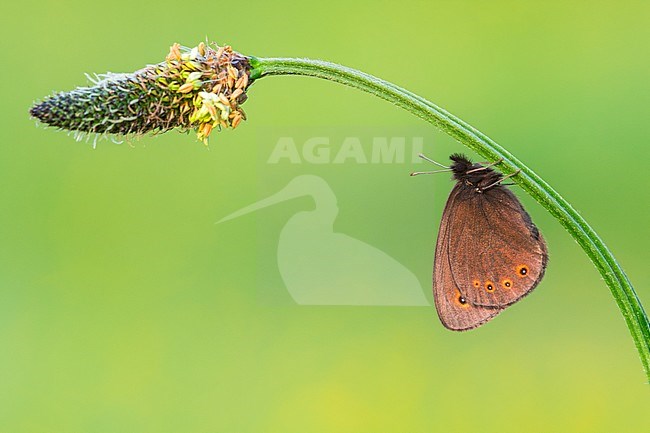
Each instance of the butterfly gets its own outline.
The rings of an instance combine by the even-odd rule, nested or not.
[[[445,170],[434,171],[451,171],[456,182],[448,198],[442,217],[436,245],[433,274],[433,290],[435,305],[442,324],[448,329],[458,331],[469,330],[482,325],[531,292],[543,278],[548,261],[547,246],[541,234],[515,195],[502,182],[507,178],[487,165],[473,163],[464,155],[453,153],[450,157],[452,164]],[[413,175],[434,172],[417,172]],[[436,163],[422,155],[424,159]]]

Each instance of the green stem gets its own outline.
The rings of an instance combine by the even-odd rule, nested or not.
[[[648,319],[631,283],[618,263],[604,243],[577,211],[540,177],[505,149],[488,137],[463,121],[427,100],[393,84],[356,70],[332,63],[307,59],[283,58],[259,58],[251,57],[251,78],[256,79],[271,75],[300,75],[318,77],[353,87],[375,95],[400,107],[431,123],[488,160],[495,161],[501,159],[500,169],[505,175],[520,170],[519,174],[511,178],[552,214],[573,237],[584,250],[600,273],[608,286],[626,322],[636,346],[648,380],[650,380],[650,326]]]

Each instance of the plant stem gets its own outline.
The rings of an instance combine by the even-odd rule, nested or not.
[[[625,320],[637,348],[646,376],[650,381],[650,325],[646,314],[628,278],[610,251],[596,233],[571,205],[542,179],[509,152],[491,139],[465,122],[425,99],[395,85],[365,73],[333,63],[307,59],[285,58],[259,58],[251,57],[251,78],[256,79],[271,75],[300,75],[321,78],[336,82],[368,92],[392,103],[431,123],[488,160],[495,161],[502,160],[498,167],[505,175],[521,170],[512,180],[528,193],[554,216],[573,237],[586,253],[602,276],[609,288]]]

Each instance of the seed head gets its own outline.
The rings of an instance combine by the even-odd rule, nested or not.
[[[54,94],[30,108],[30,115],[47,125],[74,132],[76,139],[89,135],[101,136],[110,135],[131,137],[151,133],[157,134],[173,129],[184,131],[195,129],[198,138],[206,144],[212,129],[235,128],[246,116],[240,105],[247,100],[246,90],[252,83],[248,58],[234,51],[228,46],[209,46],[203,43],[191,49],[182,47],[176,42],[170,49],[165,61],[128,74],[117,74],[109,73],[96,76],[91,87],[80,87],[71,91]]]

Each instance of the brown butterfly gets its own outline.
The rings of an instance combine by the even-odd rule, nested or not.
[[[548,259],[547,249],[544,239],[515,195],[501,183],[507,178],[487,166],[472,162],[464,155],[454,154],[449,157],[454,163],[446,171],[452,171],[456,184],[450,194],[443,212],[435,253],[433,279],[434,300],[440,320],[446,328],[457,331],[469,330],[482,325],[531,292],[543,277]]]

